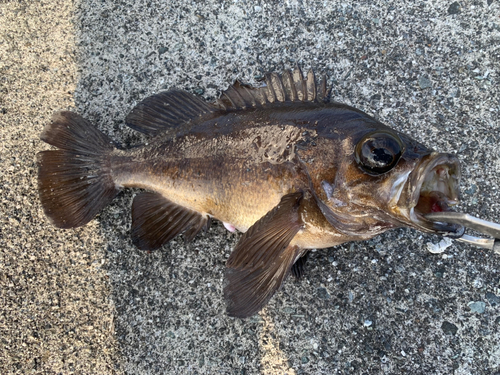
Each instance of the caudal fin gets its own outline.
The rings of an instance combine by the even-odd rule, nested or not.
[[[43,151],[37,154],[38,172],[38,190],[44,212],[55,226],[62,228],[71,228],[81,226],[87,223],[100,211],[109,204],[119,191],[110,175],[109,156],[114,147],[112,141],[81,116],[72,112],[60,112],[53,116],[52,123],[47,125],[40,138],[49,144],[60,148],[56,150]]]

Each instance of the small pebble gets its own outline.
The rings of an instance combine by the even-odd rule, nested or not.
[[[457,333],[458,329],[458,328],[455,324],[445,321],[442,324],[441,328],[445,334],[451,335],[455,335]]]
[[[500,297],[491,292],[487,292],[485,296],[489,303],[493,306],[500,305]]]
[[[484,284],[482,280],[480,279],[475,279],[474,281],[473,279],[472,286],[477,289],[478,289],[482,288]]]
[[[448,9],[448,14],[451,15],[457,14],[461,13],[461,6],[459,2],[455,2],[451,4]]]
[[[352,302],[354,298],[354,296],[352,292],[350,290],[348,293],[348,298],[349,302]]]
[[[434,273],[434,275],[438,278],[443,278],[445,272],[445,268],[441,268],[437,269]]]
[[[424,89],[432,87],[432,83],[430,79],[426,77],[423,76],[418,78],[418,82],[421,89]]]
[[[328,299],[330,299],[330,295],[326,289],[327,288],[321,287],[317,289],[318,295],[319,298],[327,300]]]
[[[471,310],[471,312],[473,312],[481,314],[485,312],[486,304],[486,303],[481,301],[478,301],[474,302],[470,302],[469,301],[468,306]]]
[[[439,254],[443,252],[449,247],[452,245],[452,241],[449,237],[444,237],[438,244],[434,244],[430,242],[429,241],[426,245],[428,251],[434,254]]]
[[[460,88],[453,88],[451,89],[450,89],[449,93],[450,97],[455,98],[456,96],[456,98],[460,97]]]
[[[255,323],[262,323],[264,322],[263,318],[259,315],[255,315],[249,319],[250,322]]]
[[[464,191],[466,194],[473,195],[477,190],[477,186],[474,184],[472,184],[470,188]]]

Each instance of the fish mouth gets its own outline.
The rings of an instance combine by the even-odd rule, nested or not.
[[[453,206],[457,205],[459,201],[459,195],[458,190],[461,174],[460,164],[456,156],[449,154],[443,154],[433,153],[423,160],[410,175],[407,182],[410,193],[409,199],[409,218],[412,224],[418,229],[423,231],[457,238],[463,235],[465,228],[461,225],[449,223],[434,221],[427,219],[425,215],[435,212],[442,212],[453,211]]]

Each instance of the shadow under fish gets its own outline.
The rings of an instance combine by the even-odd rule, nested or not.
[[[174,90],[153,95],[140,102],[126,118],[126,125],[151,137],[147,144],[124,150],[77,113],[59,112],[44,130],[40,139],[58,148],[38,153],[40,199],[45,213],[54,225],[61,228],[73,228],[86,224],[115,197],[122,188],[129,187],[147,189],[133,199],[131,238],[138,249],[155,250],[181,233],[189,241],[214,218],[223,222],[228,229],[244,232],[227,262],[224,291],[229,315],[245,318],[257,313],[280,287],[289,272],[300,278],[309,249],[327,248],[349,241],[366,240],[391,228],[410,227],[426,232],[459,238],[464,235],[464,225],[458,220],[446,220],[446,215],[458,201],[460,166],[456,156],[433,151],[409,137],[386,126],[358,109],[330,101],[325,79],[318,85],[311,70],[305,75],[298,68],[281,74],[268,74],[263,87],[253,87],[236,82],[215,103],[210,104],[187,92]]]

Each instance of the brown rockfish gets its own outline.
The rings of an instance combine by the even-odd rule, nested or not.
[[[45,213],[54,225],[61,228],[72,228],[86,224],[125,187],[146,189],[132,200],[132,241],[139,249],[156,249],[181,233],[189,241],[214,218],[223,222],[228,229],[244,232],[228,260],[224,290],[229,315],[245,318],[259,311],[279,288],[288,274],[302,275],[306,254],[311,249],[327,248],[349,241],[366,240],[391,228],[410,227],[426,232],[452,236],[463,235],[464,226],[431,221],[425,218],[426,213],[445,211],[457,203],[460,166],[455,155],[437,153],[407,136],[386,126],[360,110],[329,100],[325,79],[317,86],[312,70],[305,75],[298,68],[281,74],[268,74],[263,87],[252,87],[236,82],[212,105],[184,91],[167,91],[146,98],[133,109],[126,119],[126,125],[151,137],[146,144],[126,149],[118,146],[78,114],[67,112],[57,113],[40,138],[59,149],[43,151],[38,154],[40,199]]]

